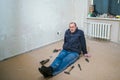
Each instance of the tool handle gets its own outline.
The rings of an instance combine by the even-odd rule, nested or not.
[[[70,72],[74,67],[73,65],[68,72]]]
[[[86,57],[85,59],[89,64],[89,61]]]
[[[80,64],[78,64],[79,69],[82,70]]]

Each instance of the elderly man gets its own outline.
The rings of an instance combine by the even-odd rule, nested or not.
[[[80,54],[81,54],[81,50],[82,52],[83,53],[85,57],[89,57],[89,54],[87,54],[86,45],[86,43],[84,33],[82,30],[79,30],[75,22],[71,22],[69,25],[69,29],[67,29],[65,33],[64,40],[63,49],[52,63],[49,67],[43,66],[40,68],[38,68],[39,71],[45,78],[48,77],[56,75],[64,70],[78,59]]]

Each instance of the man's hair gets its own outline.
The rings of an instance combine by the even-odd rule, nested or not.
[[[70,22],[69,25],[70,27],[70,24],[74,24],[77,28],[77,24],[74,22]]]

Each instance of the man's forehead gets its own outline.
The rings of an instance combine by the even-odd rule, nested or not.
[[[71,22],[70,26],[74,26],[72,25],[76,26],[74,25],[76,24],[72,23]]]
[[[70,24],[69,27],[75,27],[75,24]]]

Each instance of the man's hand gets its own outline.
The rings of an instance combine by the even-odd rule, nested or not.
[[[87,53],[88,54],[84,54],[84,57],[88,58],[91,57],[91,54]]]

